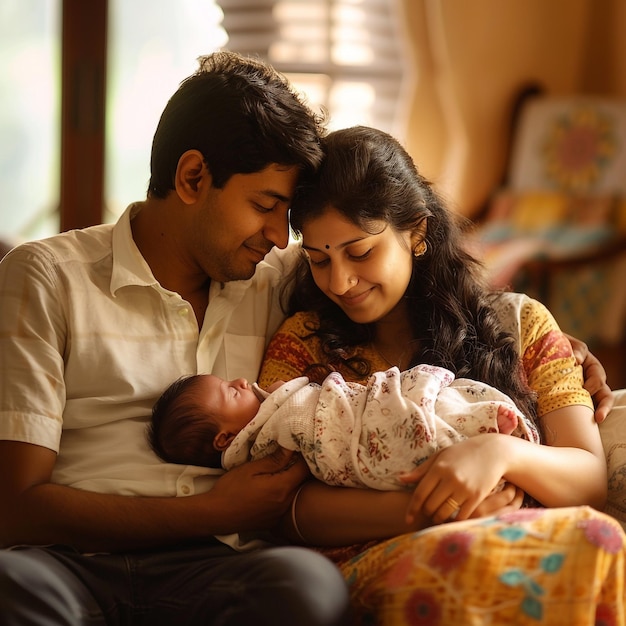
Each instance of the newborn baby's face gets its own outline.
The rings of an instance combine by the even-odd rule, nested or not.
[[[202,395],[210,412],[215,415],[219,415],[223,427],[235,433],[240,431],[258,412],[260,405],[260,401],[248,381],[242,378],[231,381],[227,381],[212,375],[204,375],[199,383]]]

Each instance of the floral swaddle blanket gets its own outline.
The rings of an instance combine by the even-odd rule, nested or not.
[[[498,405],[503,403],[516,412],[518,423],[512,434],[539,443],[539,435],[533,424],[523,416],[506,395],[487,385],[467,379],[455,379],[451,371],[435,366],[419,365],[404,372],[395,367],[373,374],[365,385],[347,382],[336,372],[331,373],[321,385],[310,383],[305,376],[286,383],[264,400],[258,414],[237,436],[223,457],[223,466],[229,469],[248,460],[265,456],[280,446],[301,452],[314,476],[329,484],[353,487],[366,487],[384,490],[405,488],[396,476],[411,470],[438,450],[479,433],[498,432],[496,417]]]

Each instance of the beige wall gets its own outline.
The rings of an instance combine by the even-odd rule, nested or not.
[[[411,104],[405,143],[423,173],[431,179],[461,213],[472,216],[478,211],[502,179],[510,136],[509,127],[516,95],[528,84],[539,83],[552,93],[610,93],[626,97],[626,3],[622,0],[505,0],[399,0],[404,12],[416,74],[410,95]]]

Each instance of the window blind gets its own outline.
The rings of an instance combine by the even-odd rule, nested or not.
[[[400,109],[402,83],[406,76],[403,64],[403,33],[400,22],[400,13],[395,0],[217,0],[224,13],[222,24],[228,36],[226,48],[248,55],[258,55],[287,76],[297,88],[305,94],[311,106],[325,108],[329,113],[329,128],[337,128],[358,124],[367,124],[392,132]]]

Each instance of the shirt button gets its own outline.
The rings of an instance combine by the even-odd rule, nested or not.
[[[179,311],[178,312],[181,317],[185,317],[187,316],[189,312],[188,308],[184,307],[186,308],[179,309]]]
[[[191,491],[189,486],[187,485],[183,485],[181,489],[181,491],[184,495],[188,495],[190,492]]]

